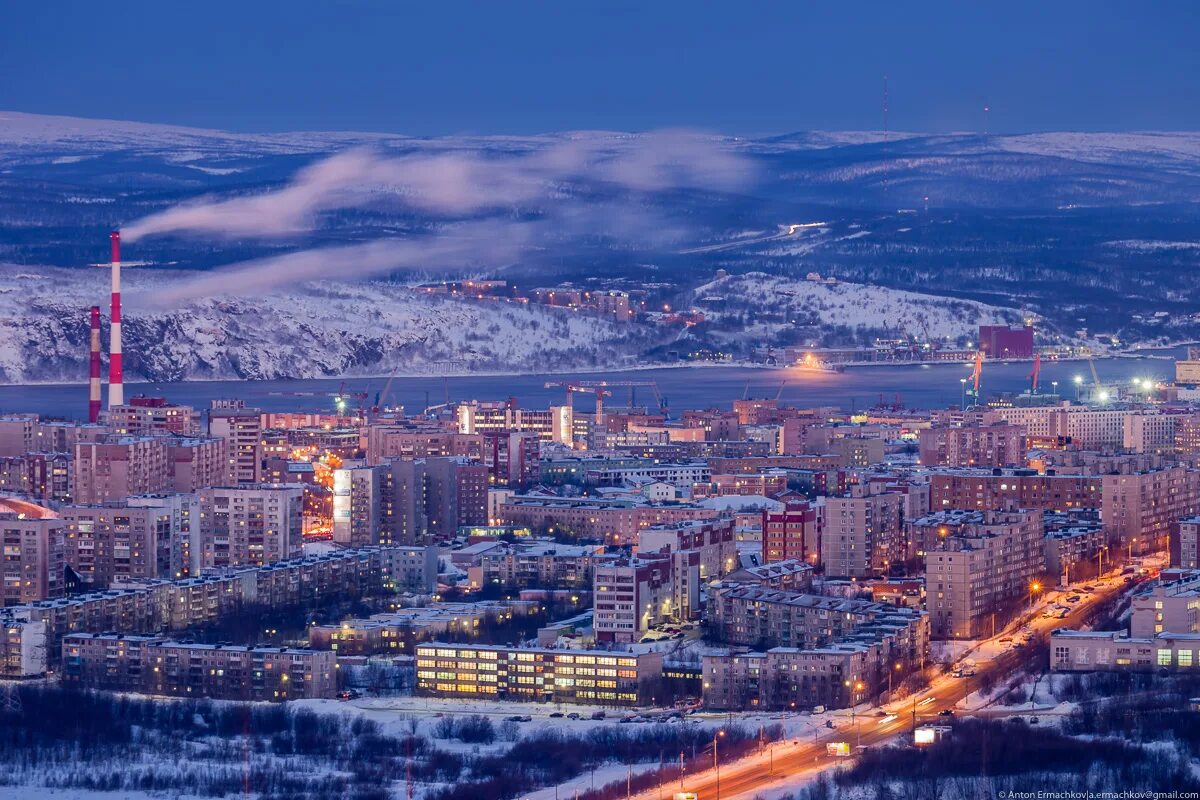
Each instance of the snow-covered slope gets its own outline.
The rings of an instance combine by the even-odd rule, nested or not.
[[[877,286],[844,282],[831,283],[792,279],[755,272],[720,278],[696,288],[697,305],[704,309],[709,318],[719,321],[753,312],[824,327],[845,326],[852,329],[886,330],[896,336],[908,334],[953,340],[963,335],[974,335],[977,326],[983,324],[1003,324],[1017,321],[1020,317],[1017,311],[987,304]],[[778,319],[758,325],[761,333],[773,333],[790,323]]]
[[[619,366],[648,345],[651,334],[643,325],[623,325],[563,310],[498,302],[475,302],[415,294],[405,286],[383,283],[341,284],[332,282],[312,284],[269,296],[207,299],[172,311],[146,313],[139,309],[139,296],[163,283],[181,279],[178,273],[129,270],[125,282],[124,346],[126,369],[133,379],[167,380],[217,378],[295,378],[400,372],[534,371],[547,369]],[[107,296],[107,273],[103,270],[40,270],[36,273],[12,267],[0,268],[0,382],[80,380],[87,374],[87,307]]]

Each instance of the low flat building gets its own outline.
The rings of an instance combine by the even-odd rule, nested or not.
[[[662,654],[656,653],[632,653],[495,646],[476,646],[435,642],[417,646],[417,680],[415,694],[421,696],[473,698],[634,706],[650,702],[663,670]]]
[[[1062,629],[1052,632],[1050,642],[1050,667],[1052,671],[1061,672],[1123,671],[1136,672],[1182,671],[1190,672],[1200,665],[1200,633],[1179,633],[1165,632],[1149,636],[1131,636],[1123,631],[1085,631]]]

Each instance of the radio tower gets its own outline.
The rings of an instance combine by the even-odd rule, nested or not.
[[[123,404],[123,367],[122,360],[120,278],[121,265],[120,248],[120,231],[114,231],[110,234],[111,248],[111,318],[110,341],[109,386],[108,408]]]

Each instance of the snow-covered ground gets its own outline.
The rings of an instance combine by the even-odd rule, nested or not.
[[[459,300],[419,294],[402,285],[380,282],[348,284],[327,282],[298,285],[274,294],[245,297],[215,297],[164,310],[147,310],[155,292],[183,278],[183,273],[132,268],[123,275],[125,374],[153,380],[240,378],[325,377],[347,374],[409,374],[504,370],[512,371],[623,366],[653,335],[642,325],[618,323],[541,305]],[[107,270],[25,269],[0,269],[0,382],[31,382],[75,379],[86,374],[88,306],[103,305],[109,291]]]
[[[964,335],[974,335],[978,325],[1011,323],[1020,318],[1016,310],[980,303],[870,285],[845,282],[828,283],[787,278],[756,272],[719,278],[696,289],[697,304],[705,310],[706,316],[718,320],[748,311],[780,313],[826,326],[886,328],[896,336],[906,333],[921,337],[954,339]],[[763,329],[783,327],[784,323],[760,325]]]

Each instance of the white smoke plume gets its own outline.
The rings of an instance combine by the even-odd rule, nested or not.
[[[125,242],[162,234],[193,234],[234,239],[287,237],[316,228],[324,211],[365,206],[384,198],[449,222],[460,221],[453,233],[296,253],[225,267],[156,296],[155,303],[174,303],[210,294],[248,293],[333,275],[347,278],[364,277],[404,268],[460,267],[476,261],[492,266],[516,259],[523,248],[538,246],[540,234],[587,230],[590,222],[616,232],[647,231],[654,226],[638,196],[682,187],[730,192],[752,180],[751,162],[721,147],[714,138],[683,131],[659,131],[618,140],[586,136],[519,156],[491,157],[478,153],[451,152],[393,157],[371,150],[352,150],[304,167],[284,188],[254,196],[184,204],[141,219],[121,229]],[[621,199],[587,200],[571,189],[577,186],[611,188]],[[516,211],[532,211],[542,224],[512,221]],[[663,224],[660,237],[671,227]]]

